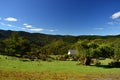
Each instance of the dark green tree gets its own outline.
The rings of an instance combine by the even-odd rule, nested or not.
[[[0,54],[4,54],[5,50],[5,45],[3,41],[1,39],[0,42]]]
[[[99,49],[100,53],[99,51],[100,55],[98,56],[106,58],[111,58],[114,54],[114,49],[110,46],[106,44],[103,44],[99,46]]]
[[[25,39],[22,37],[21,38],[17,32],[15,32],[13,33],[12,34],[9,38],[4,41],[5,45],[5,51],[6,55],[14,56],[18,55],[22,57],[24,55],[28,52],[30,51],[30,45],[29,41]]]

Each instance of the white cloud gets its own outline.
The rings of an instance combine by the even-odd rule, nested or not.
[[[30,30],[34,32],[40,32],[44,30],[45,29],[34,27],[31,25],[24,23],[23,26],[24,24],[25,28],[21,28],[25,30],[26,29]]]
[[[49,30],[50,32],[54,32],[56,30]]]
[[[47,31],[51,32],[58,31],[57,29],[46,29],[35,27],[29,24],[25,23],[23,24],[24,28],[21,29],[25,30],[26,29],[31,31],[34,32],[36,32]]]
[[[3,26],[14,27],[10,24],[6,24],[2,22],[0,22],[1,25]]]
[[[47,31],[54,32],[59,30],[55,29],[55,30],[53,29]]]
[[[105,28],[93,28],[96,30],[103,30]]]
[[[30,25],[26,25],[25,27],[29,29],[30,29],[34,28]]]
[[[29,30],[36,32],[40,32],[44,30],[45,29],[39,28],[36,28],[32,29]]]
[[[120,25],[120,19],[116,19],[114,20],[107,23],[107,24],[112,25]]]
[[[13,26],[9,24],[8,24],[5,25],[11,27]]]
[[[1,18],[0,18],[1,21],[3,19]]]
[[[6,21],[14,22],[18,21],[18,19],[13,17],[9,17],[4,19]]]
[[[24,24],[25,28],[29,29],[33,29],[35,28],[31,25],[24,23],[23,26]]]
[[[91,35],[90,33],[91,36],[96,35],[92,33]]]
[[[109,18],[114,19],[106,24],[113,25],[119,25],[120,23],[120,11],[115,13]]]
[[[26,26],[29,25],[25,23],[22,25]]]
[[[116,19],[120,17],[120,11],[115,13],[111,16],[112,19]]]

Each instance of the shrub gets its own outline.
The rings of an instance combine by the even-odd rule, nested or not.
[[[96,65],[100,65],[102,63],[100,62],[99,61],[99,60],[95,58],[93,58],[92,60],[91,58],[91,63]]]
[[[26,62],[31,60],[27,58],[26,58],[20,58],[20,61]]]
[[[58,60],[62,61],[66,61],[66,58],[63,56],[58,56]]]

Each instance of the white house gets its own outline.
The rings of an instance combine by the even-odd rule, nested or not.
[[[76,55],[76,50],[68,50],[68,55]]]

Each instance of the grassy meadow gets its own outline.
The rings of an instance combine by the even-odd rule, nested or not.
[[[93,65],[89,66],[77,65],[77,61],[54,61],[50,62],[46,61],[24,61],[24,62],[18,59],[19,58],[4,56],[0,55],[0,80],[120,80],[120,68],[108,68],[104,66],[108,64],[107,63],[111,61],[110,59],[102,60],[101,61],[102,65],[105,65],[103,66],[95,66]]]

